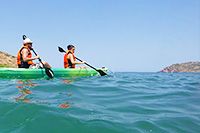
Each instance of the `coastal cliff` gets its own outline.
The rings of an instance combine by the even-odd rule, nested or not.
[[[163,72],[200,72],[200,62],[185,62],[187,63],[174,64],[170,66],[166,67],[162,70],[160,71]]]
[[[16,68],[17,67],[16,60],[17,62],[17,58],[16,57],[9,54],[5,52],[1,52],[0,50],[0,67],[9,67]]]

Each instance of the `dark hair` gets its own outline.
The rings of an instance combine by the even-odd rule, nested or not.
[[[72,45],[69,45],[68,44],[67,49],[70,50],[76,46]]]

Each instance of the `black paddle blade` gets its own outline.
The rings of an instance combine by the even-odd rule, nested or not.
[[[25,36],[27,35],[24,35],[22,37],[24,41],[27,37]]]
[[[63,48],[59,47],[58,48],[59,52],[63,52],[66,53],[66,52]]]
[[[104,76],[108,74],[106,73],[102,70],[97,70],[95,71],[100,72],[98,73],[102,76]]]
[[[45,68],[45,72],[48,77],[52,79],[54,76],[54,72],[49,68]]]

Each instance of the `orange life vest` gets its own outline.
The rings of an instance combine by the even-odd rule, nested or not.
[[[22,56],[21,52],[25,47],[28,51],[28,53],[27,57],[29,58],[33,57],[32,56],[30,49],[26,46],[24,46],[18,51],[17,58],[17,64],[20,65],[21,65],[22,62],[24,62]],[[31,61],[26,62],[30,65],[31,65],[34,63]]]
[[[75,68],[75,64],[72,64],[70,59],[66,58],[69,56],[67,55],[71,53],[75,62],[76,58],[74,54],[69,51],[70,52],[67,52],[64,56],[64,68]]]

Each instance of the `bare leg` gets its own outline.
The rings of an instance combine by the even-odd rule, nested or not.
[[[51,67],[47,62],[43,62],[45,68],[51,68]]]

